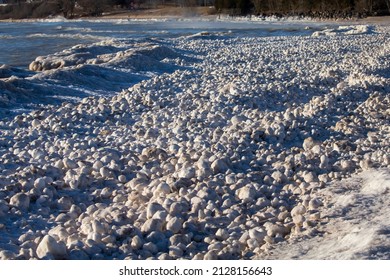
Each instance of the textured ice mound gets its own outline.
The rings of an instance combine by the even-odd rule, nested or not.
[[[352,35],[359,35],[368,34],[372,32],[372,27],[368,25],[353,25],[351,26],[341,26],[337,28],[326,29],[321,31],[317,31],[312,34],[312,36],[316,37],[321,36],[331,36]]]
[[[130,67],[139,70],[140,65],[155,65],[162,60],[166,58],[176,58],[179,56],[176,52],[169,48],[158,44],[150,43],[139,43],[131,44],[108,41],[90,45],[79,45],[74,47],[52,55],[38,57],[30,64],[29,69],[32,71],[44,71],[88,64],[102,64],[116,66],[123,64],[127,67]]]

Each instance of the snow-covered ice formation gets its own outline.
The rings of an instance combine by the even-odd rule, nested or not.
[[[54,79],[89,83],[106,84],[117,75],[110,76],[103,82],[78,76],[83,71],[104,65],[115,69],[160,67],[168,62],[170,71],[162,71],[117,94],[105,97],[88,96],[79,102],[66,102],[58,106],[48,105],[43,108],[0,121],[0,259],[182,259],[327,258],[388,258],[388,189],[390,161],[390,82],[390,28],[383,26],[366,35],[347,32],[339,36],[231,37],[207,34],[152,42],[135,49],[114,41],[111,46],[96,44],[85,50],[76,48],[35,60],[30,68],[43,71],[35,75],[45,82]],[[16,92],[24,85],[11,83]],[[3,87],[11,86],[8,80],[1,82]]]
[[[352,25],[350,26],[340,26],[337,28],[332,28],[319,31],[315,31],[312,35],[313,36],[332,36],[353,35],[357,35],[370,34],[372,31],[372,27],[367,25]]]

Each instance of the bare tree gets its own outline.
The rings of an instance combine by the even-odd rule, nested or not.
[[[108,1],[110,0],[78,0],[77,3],[82,7],[85,14],[93,16],[98,16],[102,14],[108,5]]]
[[[265,12],[266,10],[265,1],[267,0],[252,0],[252,1],[254,8],[255,13],[258,14]]]
[[[74,10],[75,6],[75,0],[58,0],[58,3],[63,14],[65,18],[69,18],[73,17]]]
[[[373,10],[373,2],[375,1],[371,0],[367,0],[367,8],[369,13],[372,14]]]
[[[389,14],[390,12],[390,0],[385,0],[388,10]]]
[[[264,13],[273,14],[282,14],[280,15],[293,14],[308,15],[324,17],[349,17],[354,15],[358,15],[362,16],[378,12],[382,13],[386,11],[390,12],[390,0],[251,0],[251,4],[255,13],[258,14]],[[240,7],[243,0],[215,0],[217,10],[230,9],[233,7]]]

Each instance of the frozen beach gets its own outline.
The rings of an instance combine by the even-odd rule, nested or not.
[[[186,20],[171,19],[139,20],[59,21],[0,23],[0,63],[4,64],[0,69],[0,259],[361,259],[389,259],[390,122],[390,29],[388,25],[308,22],[300,21],[287,22]]]

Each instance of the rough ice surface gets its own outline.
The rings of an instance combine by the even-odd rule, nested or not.
[[[79,45],[33,59],[28,70],[10,66],[0,67],[0,102],[2,118],[0,122],[0,259],[7,259],[281,259],[389,259],[390,105],[390,29],[386,26],[349,26],[331,28],[339,36],[312,36],[318,30],[302,27],[295,31],[288,31],[288,35],[264,36],[253,30],[238,37],[237,30],[198,31],[171,37],[136,40],[114,39]]]
[[[388,169],[366,171],[347,179],[329,185],[318,193],[325,203],[325,207],[322,217],[328,221],[318,228],[318,232],[311,237],[287,243],[279,243],[271,253],[263,257],[281,259],[390,259],[390,244],[389,237],[390,223],[388,219],[390,214],[389,207],[390,174]]]

